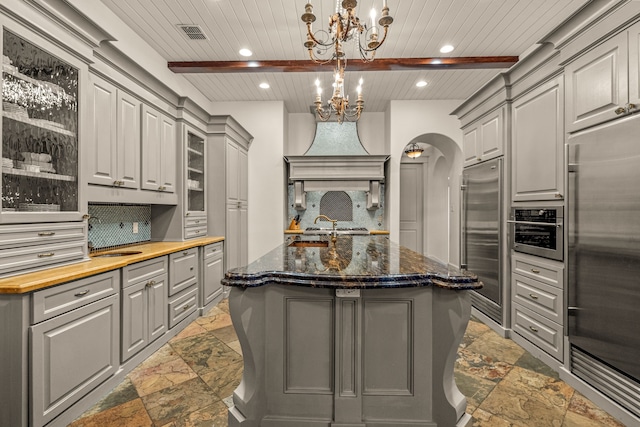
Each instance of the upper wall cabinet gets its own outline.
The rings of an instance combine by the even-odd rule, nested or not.
[[[503,149],[506,131],[505,125],[506,105],[488,113],[463,129],[464,167],[468,166],[503,155]]]
[[[142,109],[142,189],[174,193],[175,189],[176,171],[176,125],[174,120],[154,108],[143,104]]]
[[[563,125],[563,77],[559,76],[541,85],[530,92],[515,100],[512,105],[512,136],[511,140],[512,148],[512,198],[513,202],[535,200],[552,200],[561,199],[564,186]]]
[[[89,169],[88,183],[137,189],[140,185],[140,110],[141,102],[132,96],[95,75],[91,75],[92,101],[91,136],[87,142],[87,165]]]
[[[2,206],[1,223],[80,220],[83,207],[79,193],[78,160],[79,111],[81,111],[79,82],[86,77],[86,67],[70,55],[35,34],[22,36],[3,27],[2,36],[2,143]]]
[[[566,66],[565,70],[567,86],[566,90],[567,100],[567,131],[572,132],[610,120],[630,112],[638,111],[640,103],[640,24],[637,24],[592,49]]]

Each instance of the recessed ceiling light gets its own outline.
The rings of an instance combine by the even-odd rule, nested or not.
[[[453,51],[454,49],[455,48],[451,45],[445,45],[441,47],[440,50],[441,53],[448,53]]]
[[[270,86],[267,82],[263,82],[259,84],[259,87],[263,89],[267,89],[271,87]]]
[[[416,84],[417,87],[423,87],[427,86],[428,83],[426,81],[422,80],[420,82],[419,80]]]
[[[248,57],[252,55],[252,51],[248,49],[244,48],[239,50],[239,54],[243,56]]]

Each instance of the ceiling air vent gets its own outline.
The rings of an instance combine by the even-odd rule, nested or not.
[[[198,25],[190,24],[178,24],[178,28],[182,30],[184,35],[191,40],[206,40],[207,36],[203,33],[201,29]]]

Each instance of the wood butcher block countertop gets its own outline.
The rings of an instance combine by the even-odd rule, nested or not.
[[[101,253],[129,251],[141,251],[140,254],[110,257],[93,257],[89,260],[73,264],[15,276],[0,279],[0,294],[20,294],[34,291],[105,272],[121,268],[128,265],[179,251],[222,241],[224,237],[204,237],[187,241],[173,242],[148,242],[102,252]]]

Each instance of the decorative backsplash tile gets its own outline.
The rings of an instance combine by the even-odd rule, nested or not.
[[[88,212],[90,216],[88,228],[88,237],[89,247],[93,250],[112,248],[151,240],[151,207],[147,205],[105,204],[88,204]],[[134,232],[137,226],[137,233]]]
[[[370,230],[384,230],[384,185],[381,185],[381,197],[379,209],[371,210],[367,210],[367,193],[364,191],[346,191],[342,192],[312,191],[306,192],[306,210],[302,211],[297,211],[294,207],[294,185],[288,185],[288,211],[287,225],[296,215],[300,215],[300,228],[303,229],[314,226],[313,222],[316,217],[322,213],[328,212],[325,206],[321,212],[321,199],[328,193],[345,193],[351,198],[351,208],[346,202],[342,208],[351,209],[351,221],[341,220],[338,223],[338,227],[365,227]],[[328,227],[327,223],[318,221],[315,226]],[[350,213],[340,212],[339,215],[343,218],[348,218]],[[324,200],[336,200],[341,197],[331,197]],[[332,206],[333,210],[340,207]]]

